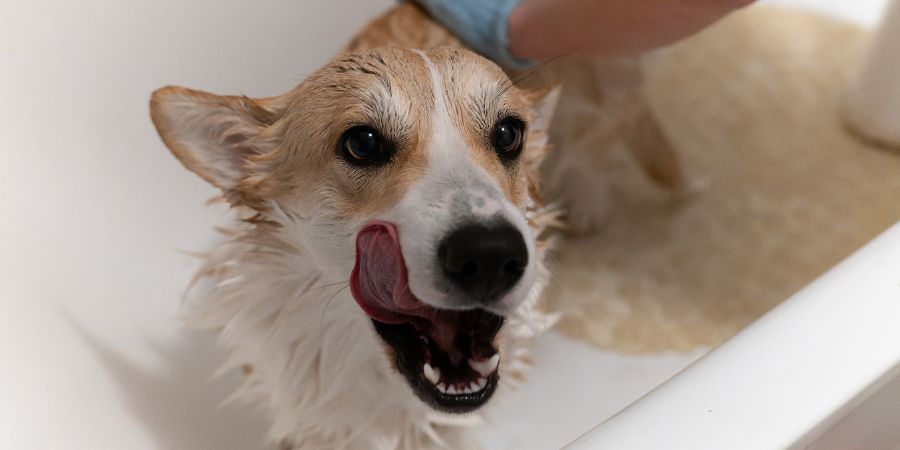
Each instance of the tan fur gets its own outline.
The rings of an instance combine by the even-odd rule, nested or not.
[[[539,90],[562,83],[563,91],[552,125],[551,143],[564,155],[562,164],[551,164],[543,170],[550,183],[550,196],[566,203],[575,219],[571,225],[580,231],[586,231],[596,225],[598,218],[585,219],[592,224],[582,226],[577,216],[595,209],[600,193],[581,184],[581,178],[599,177],[608,151],[621,143],[627,146],[644,172],[653,182],[671,192],[682,192],[690,187],[675,150],[644,98],[641,63],[634,58],[606,61],[588,58],[566,57],[536,67],[521,73],[510,73],[515,84],[527,90]],[[398,46],[412,48],[429,48],[437,46],[465,47],[462,43],[415,5],[406,3],[392,9],[373,21],[353,38],[345,50],[353,52],[387,46]],[[574,175],[569,166],[577,166]],[[567,161],[569,155],[574,155],[571,162]],[[574,195],[566,190],[578,191]],[[580,196],[586,196],[584,203]]]
[[[277,98],[255,100],[244,97],[223,97],[177,87],[163,88],[155,93],[150,105],[154,121],[164,141],[184,165],[220,188],[223,184],[178,143],[173,125],[164,121],[162,111],[181,98],[198,98],[214,107],[230,109],[257,122],[259,135],[235,134],[235,144],[247,147],[242,179],[224,191],[231,202],[264,211],[270,206],[263,199],[282,201],[312,188],[299,180],[315,180],[315,185],[333,185],[336,202],[347,214],[374,215],[395,203],[409,185],[423,174],[424,160],[417,145],[430,126],[424,121],[433,102],[426,86],[428,76],[420,58],[410,51],[386,47],[425,48],[442,45],[463,47],[461,43],[413,4],[402,4],[385,13],[353,38],[345,50],[349,53],[334,60],[329,66],[316,72],[294,90]],[[640,87],[640,69],[634,61],[602,62],[568,59],[537,69],[516,81],[535,92],[542,92],[561,81],[565,81],[559,109],[551,127],[553,144],[564,154],[574,154],[577,162],[568,164],[586,173],[574,176],[569,168],[551,164],[545,171],[554,199],[567,198],[572,215],[596,209],[595,205],[578,205],[579,193],[588,191],[586,202],[598,201],[577,179],[595,177],[606,151],[623,135],[646,173],[659,184],[675,191],[686,188],[684,175],[671,145],[644,102]],[[405,136],[403,143],[412,151],[398,152],[403,160],[379,177],[347,183],[348,170],[335,166],[328,143],[335,142],[346,124],[364,122],[369,114],[358,105],[366,100],[358,96],[364,91],[389,89],[397,78],[414,81],[403,84],[410,128],[423,133]],[[473,150],[473,158],[488,171],[516,204],[522,205],[527,194],[538,195],[537,175],[517,176],[518,167],[510,171],[490,155],[483,136],[466,135]],[[447,48],[430,51],[445,77],[464,76],[472,71],[455,69],[463,64],[476,64],[486,69],[492,66],[467,54],[461,62],[459,52]],[[484,105],[501,108],[528,118],[529,94],[514,86],[502,86],[510,93]],[[474,104],[455,104],[455,119],[460,130],[475,130],[470,121],[484,115],[473,112]],[[334,117],[332,121],[309,120],[315,117]],[[273,149],[272,142],[283,142],[289,144]],[[299,130],[315,130],[298,136]],[[575,195],[566,194],[567,189],[576,191]],[[533,162],[539,158],[524,158]]]
[[[237,96],[220,96],[204,92],[169,85],[154,92],[150,102],[151,118],[165,144],[185,167],[193,171],[207,181],[223,190],[227,196],[232,198],[233,202],[259,206],[258,202],[263,194],[258,187],[250,184],[250,180],[242,187],[229,184],[225,175],[213,172],[212,165],[198,159],[198,154],[187,147],[182,137],[184,133],[183,127],[195,125],[200,115],[218,114],[225,117],[212,127],[222,129],[230,128],[228,142],[222,143],[230,147],[241,147],[235,153],[245,156],[248,165],[265,151],[262,144],[266,137],[260,134],[274,121],[278,114],[278,99],[260,99],[256,100]],[[198,104],[204,105],[205,111],[199,111],[194,107]]]
[[[268,209],[263,199],[292,202],[317,186],[334,186],[334,201],[349,215],[372,216],[395,204],[411,183],[423,174],[426,162],[422,146],[431,131],[430,116],[434,103],[428,82],[429,75],[421,57],[412,51],[395,48],[375,48],[364,54],[345,54],[312,75],[294,90],[277,98],[256,100],[244,97],[220,96],[178,87],[167,87],[154,92],[151,101],[151,116],[165,143],[185,166],[213,184],[225,190],[232,203],[263,211]],[[473,151],[473,159],[482,165],[515,204],[523,205],[528,191],[525,179],[518,175],[518,168],[507,169],[498,161],[489,145],[490,123],[499,110],[530,120],[529,99],[519,89],[506,83],[504,74],[486,60],[447,47],[429,51],[429,57],[446,77],[461,76],[463,80],[445,80],[445,86],[455,86],[461,91],[482,92],[482,96],[474,97],[455,92],[447,93],[457,127],[461,130],[475,130],[465,136]],[[246,147],[241,169],[246,172],[233,186],[227,186],[186,148],[176,124],[169,121],[179,115],[172,113],[183,98],[208,104],[210,109],[228,110],[231,114],[222,114],[222,128],[236,115],[251,119],[258,127],[232,134],[222,144]],[[402,99],[401,116],[390,117],[378,127],[399,143],[398,160],[374,177],[368,177],[360,171],[334,161],[334,144],[342,131],[355,124],[364,124],[380,118],[368,107],[375,103],[371,96]],[[483,76],[473,77],[464,66],[474,64],[494,75],[494,79],[486,81]]]
[[[408,48],[431,48],[441,46],[461,47],[464,45],[443,27],[434,22],[423,10],[411,3],[404,3],[393,8],[369,23],[366,27],[353,37],[343,51],[349,53],[360,52],[380,47],[397,46]]]

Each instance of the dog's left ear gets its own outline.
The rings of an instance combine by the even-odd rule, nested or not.
[[[271,151],[276,140],[266,132],[280,115],[281,103],[277,98],[256,100],[240,96],[221,96],[185,88],[169,86],[159,89],[152,94],[150,103],[151,117],[158,132],[165,144],[184,166],[218,188],[234,203],[247,203],[252,196],[249,188],[252,181],[264,177],[265,168],[259,163],[260,157]]]
[[[529,126],[529,146],[536,148],[544,148],[547,144],[549,129],[561,92],[561,84],[555,84],[536,90],[526,91],[525,95],[531,104],[531,113],[532,117]]]

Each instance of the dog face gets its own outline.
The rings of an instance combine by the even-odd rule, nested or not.
[[[499,382],[500,350],[496,338],[505,318],[535,294],[535,278],[540,268],[540,256],[524,212],[530,197],[526,162],[530,154],[541,151],[545,141],[540,131],[547,125],[555,96],[520,92],[497,66],[478,56],[460,49],[438,48],[427,52],[386,48],[342,57],[316,72],[287,95],[262,100],[218,96],[169,86],[154,93],[151,103],[152,118],[165,143],[186,167],[220,188],[231,203],[257,211],[255,221],[289,247],[302,248],[330,282],[348,281],[357,313],[367,315],[393,369],[423,402],[445,412],[465,412],[480,407],[491,397]]]

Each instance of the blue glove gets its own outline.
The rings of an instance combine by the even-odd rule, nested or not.
[[[501,66],[513,69],[523,69],[533,66],[533,62],[518,59],[510,54],[508,48],[508,18],[510,13],[520,0],[414,0],[428,11],[435,20],[439,21],[469,46]]]

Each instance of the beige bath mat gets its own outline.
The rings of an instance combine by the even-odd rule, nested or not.
[[[555,278],[548,291],[550,306],[569,312],[559,326],[565,333],[604,348],[634,352],[688,349],[715,345],[734,334],[900,218],[900,156],[863,145],[843,130],[839,113],[842,96],[863,59],[869,34],[857,27],[806,12],[759,7],[741,12],[696,37],[656,56],[647,67],[650,102],[680,151],[689,172],[707,183],[706,189],[690,201],[673,202],[643,181],[625,157],[614,157],[609,164],[616,204],[608,225],[596,236],[563,242],[552,261]]]

